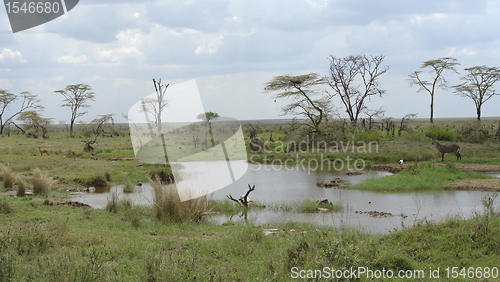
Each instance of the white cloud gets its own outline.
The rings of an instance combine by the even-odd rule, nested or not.
[[[451,46],[450,51],[447,55],[447,56],[451,56],[451,57],[455,56],[460,55],[472,56],[476,54],[476,51],[470,50],[469,48],[465,48],[457,50],[457,48],[456,47],[452,47]]]
[[[8,79],[0,79],[0,88],[12,88],[13,86]]]
[[[0,61],[3,61],[9,59],[12,61],[18,61],[24,63],[28,62],[22,58],[22,54],[18,51],[13,51],[7,48],[5,48],[2,51],[1,55],[0,53]]]
[[[88,57],[84,54],[83,54],[79,56],[75,56],[67,55],[58,57],[54,60],[59,63],[76,64],[80,64],[85,62],[88,61]]]
[[[217,53],[217,48],[224,43],[224,38],[221,34],[217,36],[211,36],[203,40],[203,41],[197,48],[194,52],[198,55],[200,55],[204,53],[209,54],[213,54]]]
[[[136,47],[121,47],[119,48],[106,50],[98,51],[99,57],[101,60],[105,60],[110,61],[117,64],[121,64],[122,59],[126,58],[127,57],[133,57],[140,56],[141,54]]]

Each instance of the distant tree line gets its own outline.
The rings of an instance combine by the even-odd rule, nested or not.
[[[329,58],[329,74],[323,77],[317,73],[310,73],[302,75],[286,75],[276,76],[265,84],[264,91],[276,93],[272,96],[275,102],[279,99],[285,99],[291,101],[281,109],[282,115],[292,115],[298,117],[303,116],[309,121],[308,125],[312,131],[320,133],[320,126],[322,122],[332,119],[334,114],[341,117],[339,113],[334,110],[332,100],[337,98],[348,117],[352,125],[357,125],[361,116],[366,117],[361,120],[364,128],[368,119],[368,126],[371,130],[374,117],[383,118],[384,109],[368,109],[367,102],[374,96],[384,97],[385,91],[380,84],[380,77],[389,70],[389,66],[383,66],[384,55],[371,55],[359,54],[339,58],[332,55]],[[493,86],[500,78],[500,67],[475,66],[463,69],[468,73],[460,79],[464,82],[451,87],[457,95],[472,99],[476,107],[477,121],[481,120],[481,107],[492,97],[499,94],[495,92]],[[421,71],[415,71],[409,75],[410,86],[416,85],[419,91],[429,92],[431,98],[430,109],[430,123],[434,124],[434,99],[437,88],[446,90],[450,88],[444,74],[448,72],[458,73],[455,67],[459,64],[457,59],[450,57],[446,57],[433,60],[425,61],[420,68],[430,70],[427,76]],[[407,114],[400,123],[400,129],[404,129],[406,121],[416,117],[416,114]],[[395,127],[394,123],[387,119],[387,129]],[[331,90],[324,90],[320,88],[323,84],[329,86]]]

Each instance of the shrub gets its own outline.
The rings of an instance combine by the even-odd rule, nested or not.
[[[7,189],[12,188],[14,181],[14,176],[10,167],[4,166],[3,165],[2,170],[4,175],[3,178],[4,183],[3,184],[5,189]]]
[[[100,176],[96,176],[92,178],[91,179],[86,181],[85,183],[87,186],[96,187],[108,187],[108,184],[104,178],[105,177]]]
[[[163,186],[161,181],[159,179],[153,180],[150,179],[150,183],[154,190],[154,198],[153,202],[155,215],[158,219],[163,219],[178,222],[191,221],[200,222],[203,214],[207,209],[208,203],[206,196],[199,197],[188,201],[181,202],[180,198],[177,192],[176,187],[172,185],[168,186]]]
[[[458,131],[459,135],[458,137],[459,141],[463,142],[472,143],[477,143],[481,144],[488,140],[492,137],[489,133],[488,130],[477,123],[469,123],[460,128],[462,129]]]
[[[50,189],[50,188],[54,181],[51,177],[49,177],[38,168],[36,168],[33,172],[33,193],[36,194],[47,193]]]
[[[433,139],[436,139],[440,141],[456,141],[457,137],[455,133],[453,131],[447,130],[437,126],[434,126],[424,132],[424,135]]]
[[[370,130],[368,131],[363,131],[355,134],[354,136],[354,140],[353,140],[355,144],[358,144],[358,142],[363,142],[367,143],[371,141],[375,141],[378,142],[380,141],[380,137],[377,132],[378,131]]]

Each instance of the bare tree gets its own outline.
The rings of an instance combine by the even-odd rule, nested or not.
[[[410,85],[417,85],[419,88],[418,92],[424,90],[428,92],[431,97],[430,112],[430,123],[433,123],[434,103],[434,96],[436,88],[440,88],[444,90],[448,89],[448,84],[443,75],[443,72],[447,70],[457,73],[455,66],[459,64],[457,59],[450,57],[446,57],[437,59],[426,61],[422,64],[421,69],[430,67],[431,69],[429,73],[431,77],[430,81],[421,79],[421,75],[422,71],[416,71],[409,75],[410,79]]]
[[[401,132],[408,129],[408,125],[407,127],[408,122],[415,119],[418,115],[419,114],[406,114],[401,120],[399,129],[398,134],[400,136],[401,136]]]
[[[458,95],[472,99],[475,103],[477,116],[477,121],[481,120],[481,106],[492,97],[499,94],[493,89],[493,85],[500,80],[500,68],[496,67],[489,67],[482,65],[464,69],[469,73],[460,79],[465,81],[464,82],[453,87]]]
[[[6,125],[10,123],[14,118],[25,111],[29,109],[43,109],[43,107],[37,104],[41,101],[37,97],[37,96],[28,92],[22,92],[18,95],[12,94],[5,90],[0,90],[0,134],[3,134],[3,131]],[[22,99],[21,107],[17,111],[13,112],[10,116],[7,116],[6,111],[9,106],[20,98]]]
[[[385,57],[384,55],[371,56],[361,55],[351,55],[343,58],[339,58],[330,55],[330,72],[328,78],[328,83],[333,90],[329,97],[339,96],[345,108],[350,120],[354,125],[357,121],[359,116],[366,107],[365,104],[370,97],[376,95],[381,97],[386,92],[380,87],[379,80],[380,76],[389,70],[388,66],[381,67],[381,65]]]
[[[330,109],[330,102],[326,96],[313,88],[326,83],[326,78],[320,78],[317,73],[310,73],[308,74],[295,76],[285,75],[275,77],[270,81],[265,84],[264,90],[267,92],[281,91],[272,98],[279,99],[283,98],[292,100],[292,102],[282,108],[282,114],[285,115],[290,114],[296,116],[304,116],[308,118],[311,123],[310,125],[316,132],[320,132],[319,127],[322,121],[327,120]],[[315,96],[320,96],[317,98],[312,98]]]
[[[66,86],[65,90],[58,90],[54,92],[61,94],[64,98],[64,104],[60,107],[70,107],[71,111],[70,130],[70,137],[73,137],[73,127],[76,119],[86,114],[88,112],[78,112],[82,108],[90,108],[90,105],[85,103],[89,100],[94,100],[95,96],[95,93],[90,91],[92,90],[90,86],[85,84],[78,84],[74,85],[70,85]]]
[[[160,134],[162,131],[162,124],[161,117],[164,107],[168,106],[168,101],[164,99],[166,91],[169,85],[170,84],[164,85],[161,84],[161,80],[160,78],[157,82],[155,79],[152,79],[154,84],[155,89],[157,98],[156,97],[155,105],[153,105],[154,109],[154,111],[156,114],[156,119],[158,131]]]
[[[383,107],[380,108],[376,110],[371,110],[367,108],[365,108],[364,113],[368,116],[369,122],[369,130],[371,130],[373,125],[373,118],[377,117],[379,118],[383,118],[385,114],[386,110],[383,109]]]

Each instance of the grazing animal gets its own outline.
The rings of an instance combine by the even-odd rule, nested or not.
[[[461,155],[459,151],[460,148],[459,145],[455,144],[447,145],[443,145],[438,142],[438,140],[434,139],[432,143],[436,148],[442,155],[442,161],[444,161],[444,154],[454,152],[457,157],[457,162],[460,158],[461,161]]]
[[[402,158],[399,162],[399,165],[402,165],[404,161],[403,160]]]
[[[80,161],[80,159],[79,159],[74,156],[75,157],[73,157],[75,161]]]
[[[67,157],[61,154],[58,155],[61,157],[65,158]]]
[[[48,155],[49,155],[49,151],[47,150],[41,150],[39,146],[38,148],[41,155],[42,157],[44,153]]]

